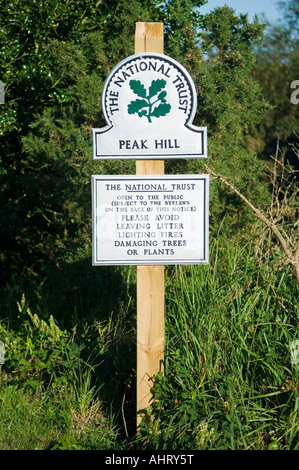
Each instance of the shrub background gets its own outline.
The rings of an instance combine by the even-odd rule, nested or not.
[[[265,25],[257,18],[251,23],[245,14],[238,16],[226,6],[202,16],[200,8],[206,1],[182,0],[114,0],[104,1],[4,1],[0,11],[0,78],[5,84],[5,104],[0,104],[0,339],[5,343],[5,364],[1,366],[0,407],[0,448],[5,449],[125,449],[130,448],[199,449],[298,449],[298,366],[290,362],[290,344],[298,338],[298,284],[278,242],[238,195],[212,177],[210,196],[210,227],[211,261],[209,266],[166,267],[166,326],[165,377],[157,376],[153,391],[155,399],[137,439],[135,432],[136,277],[135,267],[91,267],[91,223],[90,178],[92,174],[134,174],[134,161],[92,161],[91,130],[104,125],[101,109],[101,88],[110,70],[123,58],[133,53],[135,21],[162,21],[165,26],[165,53],[182,63],[191,73],[199,97],[195,124],[208,126],[208,162],[178,160],[165,162],[168,175],[206,172],[206,162],[214,173],[222,175],[273,222],[296,247],[297,234],[298,108],[290,103],[290,83],[299,77],[298,46],[298,0],[280,2],[283,18],[279,25]],[[30,436],[23,431],[35,427]]]

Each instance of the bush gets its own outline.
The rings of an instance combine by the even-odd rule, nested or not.
[[[24,294],[20,303],[18,303],[19,317],[19,323],[17,331],[14,331],[8,327],[0,323],[0,335],[5,345],[5,365],[3,369],[5,381],[8,383],[22,383],[24,387],[29,387],[38,391],[45,389],[47,386],[58,387],[66,383],[73,369],[80,360],[79,355],[84,345],[78,346],[74,341],[74,335],[61,330],[57,325],[51,314],[48,322],[40,318],[37,313],[33,314],[27,304]]]

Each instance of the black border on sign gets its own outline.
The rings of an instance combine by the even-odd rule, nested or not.
[[[209,222],[209,175],[187,175],[183,176],[175,175],[137,175],[119,176],[93,175],[92,178],[92,248],[92,262],[93,266],[133,265],[179,265],[184,264],[188,265],[195,264],[201,265],[209,263],[209,242],[208,238]],[[204,258],[181,258],[177,259],[163,258],[157,259],[150,261],[142,259],[132,261],[132,260],[115,259],[111,261],[104,259],[98,260],[96,256],[98,252],[98,240],[95,228],[98,223],[98,217],[95,212],[98,193],[97,181],[116,181],[136,181],[140,180],[145,181],[161,181],[165,180],[170,181],[172,180],[177,181],[190,181],[194,180],[198,181],[202,180],[204,184],[203,219],[204,226],[203,243]]]
[[[166,159],[181,159],[196,158],[203,159],[207,158],[207,128],[195,126],[193,123],[195,117],[197,105],[197,98],[195,86],[191,76],[184,66],[174,59],[164,54],[148,52],[140,52],[127,57],[117,64],[111,71],[104,83],[102,91],[102,111],[107,125],[105,127],[92,129],[93,137],[93,160],[120,159],[140,159],[145,160],[149,159],[153,160]],[[190,112],[183,126],[194,132],[201,133],[202,147],[202,152],[189,154],[187,153],[173,153],[169,154],[166,152],[162,154],[129,154],[120,155],[110,154],[98,155],[97,140],[96,135],[108,132],[113,126],[113,124],[109,118],[105,103],[106,91],[115,74],[124,66],[137,59],[141,59],[143,58],[157,58],[176,67],[185,78],[189,86],[191,97],[191,103]]]
[[[112,154],[102,155],[98,155],[98,143],[97,135],[102,134],[109,131],[110,128],[105,128],[105,130],[103,131],[94,130],[93,141],[93,147],[95,150],[94,159],[106,160],[107,159],[149,159],[153,160],[158,159],[167,159],[202,158],[206,158],[205,152],[206,154],[205,138],[207,139],[206,133],[204,129],[191,129],[195,132],[201,134],[201,144],[202,152],[194,154],[182,153],[183,154],[176,153],[172,153],[168,154],[166,150],[165,152],[160,154],[130,155],[118,155]]]

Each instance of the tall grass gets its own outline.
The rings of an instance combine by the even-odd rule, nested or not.
[[[166,331],[165,376],[156,376],[154,391],[154,401],[142,428],[141,441],[154,448],[231,449],[299,449],[298,439],[299,421],[298,365],[290,363],[290,343],[298,338],[298,285],[289,271],[279,272],[274,259],[272,265],[273,271],[257,264],[249,245],[239,248],[216,242],[211,250],[211,262],[209,266],[179,266],[169,271],[169,280],[166,295]]]
[[[299,417],[299,365],[292,363],[290,346],[298,337],[298,284],[289,270],[280,268],[279,260],[269,258],[266,263],[259,263],[250,244],[240,247],[219,238],[210,247],[210,265],[166,267],[165,314],[165,374],[154,377],[153,400],[141,425],[140,433],[135,440],[136,406],[136,339],[135,270],[131,267],[118,273],[124,285],[124,292],[117,287],[108,297],[116,296],[109,315],[93,315],[100,312],[93,303],[78,305],[68,329],[59,329],[55,309],[50,317],[40,310],[30,309],[25,296],[13,307],[12,301],[7,302],[8,315],[3,312],[0,324],[0,335],[5,344],[5,365],[1,366],[0,407],[0,449],[43,449],[48,448],[71,449],[124,449],[128,448],[157,449],[230,449],[234,450],[298,449]]]

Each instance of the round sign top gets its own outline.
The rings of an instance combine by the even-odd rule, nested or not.
[[[196,112],[197,104],[196,90],[191,77],[184,67],[175,60],[163,54],[157,53],[140,53],[129,56],[116,65],[111,71],[104,84],[102,94],[102,109],[106,122],[106,126],[98,129],[93,129],[93,159],[120,158],[153,158],[157,159],[172,158],[207,158],[207,127],[198,127],[192,124]]]
[[[139,53],[127,57],[114,67],[105,81],[102,94],[102,109],[107,123],[113,126],[119,126],[131,124],[144,129],[151,129],[165,125],[177,125],[192,123],[196,110],[197,103],[195,87],[191,77],[184,67],[175,60],[163,54],[155,53]]]

